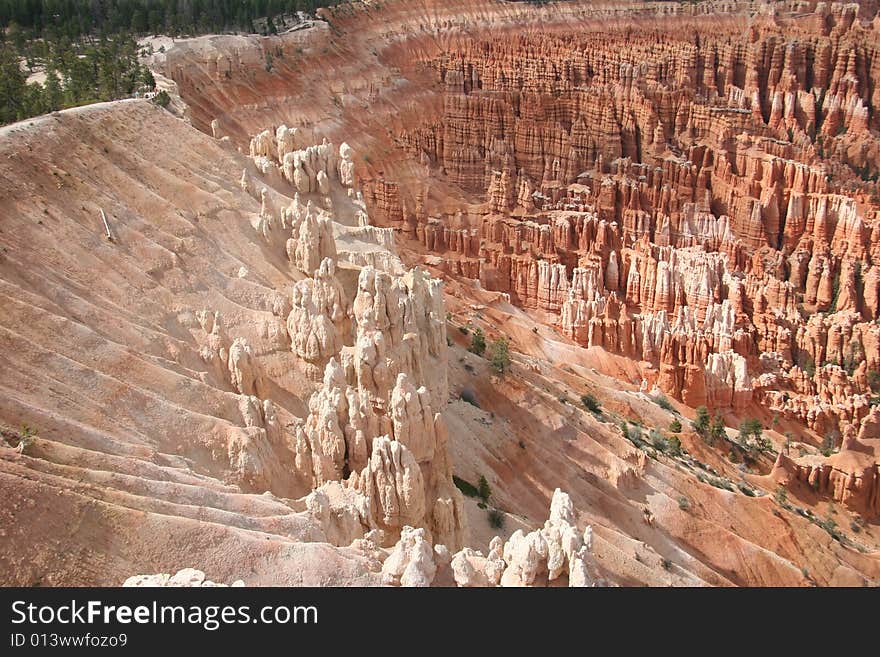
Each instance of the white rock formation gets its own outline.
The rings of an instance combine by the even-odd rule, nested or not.
[[[299,200],[299,196],[295,195],[292,204],[282,212],[282,224],[291,227],[291,238],[287,240],[286,250],[289,259],[297,269],[309,275],[313,274],[325,258],[335,259],[337,255],[332,225],[332,219],[321,210],[315,208],[310,200],[304,207]]]
[[[353,152],[351,148],[348,144],[343,142],[339,148],[338,177],[340,182],[344,187],[353,188],[356,186],[355,171],[355,166],[352,158]]]
[[[237,427],[230,437],[230,461],[242,481],[256,482],[265,455],[278,443],[288,446],[295,470],[290,476],[314,489],[304,504],[327,540],[343,546],[373,530],[390,546],[408,526],[422,529],[426,541],[461,547],[464,518],[461,495],[452,482],[446,430],[441,411],[447,402],[445,313],[440,283],[417,270],[398,276],[366,266],[360,272],[354,297],[350,303],[337,275],[337,254],[331,198],[334,184],[349,189],[349,209],[355,212],[359,226],[351,226],[345,236],[352,253],[391,252],[394,246],[393,232],[369,225],[362,198],[352,189],[355,183],[351,149],[345,143],[337,150],[325,140],[320,145],[302,146],[300,131],[282,126],[253,137],[249,148],[257,173],[252,181],[245,171],[241,184],[251,190],[260,178],[272,189],[275,174],[296,188],[292,202],[276,216],[267,193],[261,193],[260,232],[271,242],[278,229],[291,232],[284,245],[291,264],[309,277],[294,284],[285,325],[291,348],[310,377],[322,383],[309,399],[309,415],[291,424],[289,435],[271,425],[269,416],[254,398],[261,386],[253,351],[241,337],[230,346],[226,367],[233,386],[242,396],[243,428]],[[324,198],[301,202],[300,194],[321,194]],[[277,317],[282,307],[273,302],[272,311]],[[395,257],[391,268],[397,272],[401,265]],[[272,203],[282,206],[273,190]],[[365,242],[381,248],[363,249]]]
[[[335,263],[331,258],[325,258],[315,273],[313,278],[303,280],[294,285],[292,293],[292,308],[287,318],[287,329],[290,336],[292,350],[302,359],[311,366],[308,372],[313,378],[319,378],[330,358],[342,349],[345,335],[350,332],[350,305],[347,300],[342,286],[335,276]]]
[[[468,547],[456,554],[451,562],[456,585],[470,587],[493,586],[530,586],[545,585],[562,577],[567,578],[569,586],[589,586],[595,582],[594,568],[590,554],[592,532],[589,526],[583,535],[577,530],[576,519],[570,497],[556,488],[551,503],[550,516],[543,528],[526,534],[518,529],[502,547],[500,538],[496,537],[491,541],[488,558]]]
[[[291,183],[299,193],[319,193],[326,194],[330,190],[322,191],[319,176],[323,175],[323,182],[326,184],[330,175],[337,179],[336,163],[332,145],[325,139],[322,144],[309,146],[300,150],[286,152],[281,160],[281,171],[284,179]]]
[[[415,529],[407,525],[402,531],[400,539],[382,566],[382,576],[384,584],[393,586],[414,587],[426,587],[431,585],[437,570],[434,559],[434,550],[426,536],[426,531],[422,528]]]
[[[274,157],[277,151],[275,144],[274,136],[270,130],[266,130],[253,137],[250,142],[249,149],[251,158],[261,157]]]
[[[191,568],[184,568],[173,575],[169,574],[137,575],[127,578],[122,586],[127,587],[226,587],[230,585],[219,583],[207,580],[204,572]],[[230,586],[234,587],[245,587],[243,580],[236,580]]]
[[[247,395],[257,395],[259,377],[252,349],[245,338],[237,337],[229,348],[228,369],[231,384],[239,393]]]
[[[296,128],[289,128],[285,125],[281,125],[277,129],[275,134],[277,151],[277,160],[282,163],[287,154],[296,150],[300,147],[300,131]]]

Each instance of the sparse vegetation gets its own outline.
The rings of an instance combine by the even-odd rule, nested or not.
[[[761,435],[763,431],[763,427],[758,419],[750,418],[742,422],[739,427],[739,437],[741,441],[747,440],[749,436],[753,436],[757,437]]]
[[[669,431],[673,433],[679,433],[682,431],[682,427],[681,422],[677,419],[673,419],[669,425]]]
[[[815,376],[816,370],[816,366],[815,361],[812,357],[807,357],[802,368],[807,374],[811,379]]]
[[[12,445],[18,449],[19,453],[23,453],[34,443],[34,437],[37,433],[36,429],[26,424],[23,424],[18,432],[9,432],[12,436],[14,441],[17,437],[17,444]]]
[[[876,393],[880,393],[880,371],[872,369],[868,371],[866,376],[868,385],[872,392]]]
[[[783,485],[778,485],[774,493],[774,499],[779,505],[788,508],[788,494],[787,490]]]
[[[840,288],[840,271],[838,270],[834,275],[832,285],[832,297],[829,309],[829,314],[836,312]]]
[[[698,479],[713,486],[714,487],[732,492],[736,492],[736,487],[728,478],[711,475],[701,475]]]
[[[650,442],[654,449],[661,452],[665,452],[667,448],[667,442],[664,436],[660,432],[653,428],[649,435]]]
[[[816,521],[816,524],[823,529],[836,540],[840,541],[842,537],[837,527],[836,521],[829,515],[825,519]]]
[[[638,448],[642,448],[644,444],[641,431],[638,427],[634,426],[630,427],[626,421],[622,421],[620,426],[623,437],[631,442],[635,446]]]
[[[690,509],[690,501],[684,496],[679,496],[677,502],[678,502],[678,506],[680,510],[686,511]]]
[[[483,355],[486,349],[486,342],[484,334],[480,328],[474,328],[470,346],[468,348],[469,351],[479,356]]]
[[[858,365],[865,360],[865,354],[861,343],[857,340],[852,340],[847,347],[844,353],[842,366],[849,376],[853,376]]]
[[[823,456],[827,457],[831,456],[834,452],[836,442],[834,433],[829,431],[824,437],[822,443],[820,447],[820,452]]]
[[[708,442],[712,444],[727,437],[725,425],[720,413],[716,413],[709,428],[708,436],[709,436]]]

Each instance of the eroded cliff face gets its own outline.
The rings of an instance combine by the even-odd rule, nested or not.
[[[880,368],[877,318],[878,238],[876,86],[878,42],[873,24],[857,20],[857,5],[819,5],[810,14],[795,17],[766,7],[755,16],[685,17],[626,25],[588,26],[587,30],[462,36],[421,61],[434,77],[443,102],[430,119],[399,129],[399,141],[428,172],[485,201],[482,212],[464,219],[432,214],[430,196],[398,200],[379,187],[366,197],[430,253],[440,255],[449,274],[478,279],[486,289],[507,292],[515,304],[552,313],[565,333],[585,347],[597,346],[644,362],[643,379],[691,406],[743,410],[754,400],[821,433],[857,428],[871,396],[864,372]]]
[[[484,288],[504,292],[520,307],[548,312],[564,333],[585,347],[596,346],[643,362],[643,380],[690,405],[742,412],[753,400],[822,434],[859,426],[870,392],[865,373],[880,368],[877,320],[880,316],[878,198],[878,49],[876,21],[871,7],[839,3],[614,7],[566,3],[550,8],[461,2],[415,23],[409,3],[392,3],[378,13],[367,4],[324,11],[326,23],[309,35],[267,40],[259,47],[280,52],[276,69],[253,81],[277,101],[252,104],[227,121],[232,135],[255,116],[294,115],[304,131],[315,129],[360,143],[361,190],[375,220],[402,232],[410,253],[431,255],[448,275],[479,280]],[[199,108],[221,91],[250,95],[235,73],[257,54],[246,43],[218,43],[215,50],[171,54],[163,66]],[[335,66],[342,73],[328,81],[317,71],[293,76],[289,59]],[[836,364],[845,370],[847,393],[832,383]],[[368,57],[351,57],[361,39],[372,42]],[[304,91],[310,102],[289,100],[293,89]],[[541,20],[541,29],[522,30],[520,24]],[[207,60],[209,77],[190,63]],[[348,35],[344,40],[321,34],[323,29]]]

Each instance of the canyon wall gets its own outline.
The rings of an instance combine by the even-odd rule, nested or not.
[[[774,6],[762,6],[756,15],[680,16],[671,30],[663,22],[589,26],[584,30],[451,37],[407,69],[432,78],[442,98],[422,120],[399,128],[397,141],[429,173],[479,202],[466,216],[447,210],[420,187],[407,193],[383,177],[365,181],[365,198],[380,218],[441,259],[449,275],[478,279],[485,288],[508,293],[515,304],[554,314],[562,331],[585,347],[599,347],[643,362],[645,386],[656,386],[687,404],[740,411],[755,401],[822,434],[858,430],[877,382],[880,330],[880,197],[877,192],[879,57],[876,23],[859,16],[858,5],[820,3],[805,13],[791,15]]]

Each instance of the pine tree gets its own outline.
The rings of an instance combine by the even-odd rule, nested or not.
[[[511,359],[509,353],[509,347],[507,338],[501,337],[494,342],[492,346],[491,365],[496,372],[503,375],[506,371],[510,369],[511,363]]]
[[[696,408],[696,416],[692,424],[694,430],[704,438],[709,428],[709,413],[706,406],[700,406]]]
[[[26,90],[26,79],[19,65],[18,57],[13,46],[4,44],[0,49],[0,123],[10,123],[28,116],[24,102]]]
[[[60,81],[54,68],[47,68],[46,75],[46,81],[44,87],[44,95],[46,111],[55,111],[61,109],[64,103],[63,92]]]

